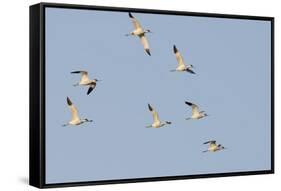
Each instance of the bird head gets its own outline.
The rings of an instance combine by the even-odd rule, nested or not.
[[[152,33],[151,30],[147,29],[143,32],[148,33]]]
[[[87,122],[92,122],[94,121],[86,118],[82,121]]]
[[[225,147],[220,144],[219,143],[218,148],[221,150],[227,149]]]

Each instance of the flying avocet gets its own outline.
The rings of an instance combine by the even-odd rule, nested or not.
[[[67,123],[62,126],[73,125],[80,125],[87,122],[92,122],[92,120],[86,119],[88,118],[82,119],[79,117],[77,108],[74,106],[69,97],[67,97],[67,103],[70,109],[71,113],[71,120]]]
[[[187,104],[187,105],[192,107],[192,116],[188,118],[186,118],[186,120],[193,119],[200,119],[204,117],[209,116],[204,112],[206,111],[199,111],[199,107],[197,105],[187,101],[184,102]]]
[[[148,104],[149,111],[151,112],[153,117],[153,121],[152,125],[146,126],[147,128],[151,127],[155,128],[159,128],[165,126],[165,125],[169,125],[172,123],[169,121],[161,122],[159,118],[159,117],[158,113],[154,110],[150,104]]]
[[[97,79],[90,80],[88,76],[88,72],[86,71],[74,71],[70,73],[75,74],[81,74],[81,78],[79,83],[73,85],[76,86],[80,85],[87,86],[89,87],[87,92],[87,96],[88,95],[93,91],[96,86],[96,84],[98,81],[102,81]]]
[[[227,148],[225,148],[225,147],[220,144],[216,144],[216,141],[215,140],[212,140],[208,141],[202,144],[209,144],[209,146],[207,150],[203,151],[204,152],[214,152],[219,151]]]
[[[131,19],[133,24],[134,30],[130,33],[125,35],[127,36],[131,35],[133,36],[137,36],[139,37],[144,48],[144,49],[149,56],[151,55],[149,46],[148,41],[145,35],[145,33],[150,33],[152,32],[148,29],[143,29],[139,21],[129,12],[129,16]]]
[[[183,58],[178,50],[174,44],[173,49],[174,53],[176,57],[178,64],[176,69],[175,70],[171,70],[169,71],[174,72],[176,71],[181,72],[185,71],[190,73],[194,74],[196,73],[192,70],[193,66],[194,65],[185,65]]]

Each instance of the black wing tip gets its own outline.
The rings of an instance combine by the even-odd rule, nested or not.
[[[190,106],[194,105],[193,104],[193,103],[186,101],[185,100],[185,104],[189,105]]]
[[[177,50],[176,45],[173,45],[174,54],[175,53],[179,52],[178,51],[178,48]]]
[[[172,122],[170,121],[166,121],[167,124],[172,124]]]
[[[190,70],[185,70],[188,72],[192,74],[196,74],[194,71]]]
[[[148,107],[150,111],[153,111],[153,109],[151,105],[149,104],[148,103]]]
[[[212,140],[208,141],[203,143],[203,144],[216,143],[216,141],[215,140]]]
[[[134,18],[132,14],[131,13],[130,11],[129,13],[128,13],[130,18]]]
[[[151,56],[150,50],[149,49],[145,49],[146,53],[150,56]]]
[[[72,71],[71,73],[73,74],[80,73],[82,72],[80,71]]]
[[[69,106],[73,104],[72,103],[69,97],[67,97],[67,103]]]
[[[92,92],[94,88],[90,87],[89,88],[87,92],[87,96],[88,95]]]

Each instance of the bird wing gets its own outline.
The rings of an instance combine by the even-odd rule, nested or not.
[[[87,95],[88,95],[95,89],[96,85],[95,81],[94,83],[93,81],[89,87],[88,92],[87,90]]]
[[[82,73],[81,74],[81,81],[89,81],[90,80],[88,76],[88,72],[84,72]]]
[[[153,117],[153,121],[156,122],[160,122],[160,120],[157,112],[154,110],[152,113]]]
[[[69,98],[67,96],[67,103],[70,109],[71,113],[71,120],[79,120],[78,110],[77,109],[73,104]]]
[[[195,114],[199,113],[199,107],[197,105],[193,104],[192,107],[192,113]]]
[[[131,19],[135,30],[136,29],[142,28],[142,27],[137,19],[129,12],[129,16]]]
[[[80,73],[81,75],[81,81],[80,79],[81,83],[83,81],[89,81],[88,72],[86,71],[72,71],[74,72],[70,72],[74,74],[75,73]]]
[[[150,53],[148,41],[145,35],[142,35],[140,38],[142,44],[146,52],[150,55]]]
[[[186,68],[186,71],[192,74],[194,74],[196,73],[192,70],[188,68]]]
[[[197,105],[190,102],[188,102],[186,101],[185,103],[190,106],[192,107],[192,114],[196,114],[194,113],[198,114],[199,112],[199,107]]]
[[[184,67],[185,67],[184,61],[183,58],[178,50],[174,44],[173,51],[174,49],[174,53],[176,57],[178,63],[178,67],[181,67],[179,66]]]
[[[216,142],[211,142],[209,146],[209,147],[215,149],[213,150],[217,149],[217,147]]]
[[[153,122],[155,123],[156,122],[160,122],[159,116],[157,112],[154,110],[150,104],[148,104],[149,109],[152,113],[153,117]]]

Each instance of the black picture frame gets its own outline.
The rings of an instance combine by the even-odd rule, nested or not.
[[[96,185],[104,184],[127,183],[154,181],[162,181],[184,179],[186,179],[220,177],[250,175],[267,174],[274,174],[274,17],[265,17],[257,16],[239,15],[203,13],[176,11],[163,10],[141,9],[130,8],[112,7],[67,4],[45,3],[40,3],[35,5],[30,6],[30,87],[30,130],[29,165],[29,184],[39,188],[48,188],[73,186]],[[73,9],[96,10],[110,11],[127,12],[152,13],[170,15],[180,15],[202,17],[227,18],[232,19],[260,20],[271,22],[271,103],[271,169],[269,170],[240,172],[218,173],[209,174],[191,175],[177,176],[155,177],[129,179],[96,181],[76,182],[59,183],[51,184],[46,184],[45,179],[45,98],[45,8],[50,7]]]

